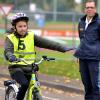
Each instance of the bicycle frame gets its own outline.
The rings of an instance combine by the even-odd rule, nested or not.
[[[33,96],[34,96],[34,94],[39,93],[40,96],[41,96],[40,83],[39,84],[38,77],[37,77],[37,71],[32,70],[31,79],[30,80],[29,86],[27,91],[27,94],[26,94],[26,100],[33,100]],[[41,60],[37,62],[34,63],[35,65],[39,65],[40,63],[42,63],[43,60],[45,60],[45,61],[55,60],[55,58],[47,58],[47,56],[42,56]],[[10,85],[4,85],[8,87],[10,86],[12,86],[16,93],[16,96],[18,92],[18,88],[15,83],[10,83]],[[20,61],[23,61],[24,63],[28,64],[26,60],[23,59],[20,59]],[[38,100],[41,100],[42,98]],[[34,65],[33,65],[34,68]],[[33,93],[35,93],[33,94]]]
[[[36,77],[36,73],[32,73],[31,75],[31,79],[29,85],[26,96],[26,100],[33,100],[32,97],[34,89],[36,88],[39,92],[41,95],[40,89],[40,85],[39,81],[36,80],[37,76]],[[18,92],[19,91],[17,86],[15,82],[14,84],[11,79],[10,81],[10,84],[9,85],[5,85],[5,86],[10,87],[10,86],[15,90],[16,96]],[[5,83],[9,82],[9,80],[4,82],[7,82]]]
[[[31,78],[27,92],[26,99],[27,100],[32,100],[33,89],[34,91],[35,87],[39,92],[41,95],[40,89],[40,85],[38,80],[36,80],[37,76],[37,72],[32,72],[31,77]],[[37,65],[41,63],[44,59],[43,58],[38,62],[34,64]],[[28,64],[26,60],[22,59],[19,59],[22,61],[27,64]]]
[[[41,95],[40,88],[40,84],[36,83],[39,81],[36,81],[36,74],[32,73],[32,75],[29,86],[27,91],[27,95],[26,100],[32,100],[32,94],[34,89],[36,88],[39,92]]]

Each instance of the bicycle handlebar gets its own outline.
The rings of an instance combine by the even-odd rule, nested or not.
[[[48,61],[55,60],[55,58],[50,58],[44,55],[45,56],[41,56],[43,57],[37,62],[34,62],[34,64],[39,65],[41,63],[43,62],[41,61]],[[19,58],[19,63],[21,61],[25,63],[25,64],[29,64],[28,63],[25,59],[21,58]]]

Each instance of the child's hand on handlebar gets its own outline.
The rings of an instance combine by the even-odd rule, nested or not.
[[[9,61],[12,62],[19,62],[20,60],[20,58],[16,58],[16,57],[17,56],[13,55],[9,57]]]

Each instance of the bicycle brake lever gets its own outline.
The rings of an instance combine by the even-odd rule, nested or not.
[[[45,60],[47,60],[47,56],[43,56],[41,57]]]

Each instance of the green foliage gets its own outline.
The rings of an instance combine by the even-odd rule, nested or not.
[[[54,9],[55,7],[57,11],[68,11],[72,9],[74,10],[75,5],[75,1],[74,0],[70,0],[70,3],[69,0],[33,0],[34,4],[35,2],[39,8],[41,8],[46,11],[54,11]],[[54,7],[54,5],[55,5],[55,6]],[[57,5],[57,6],[56,7],[56,5]]]
[[[74,10],[75,5],[75,1],[74,0],[70,0],[70,3],[69,0],[58,0],[58,11],[67,11],[71,10],[69,11]]]
[[[56,10],[59,11],[74,11],[75,5],[75,0],[70,0],[70,3],[69,0],[0,0],[0,3],[10,4],[14,4],[14,6],[17,10],[18,9],[22,7],[22,9],[24,5],[25,7],[29,6],[30,3],[35,3],[37,6],[37,8],[44,9],[42,10],[49,11],[54,11],[54,7],[58,9]],[[55,6],[57,5],[57,7]],[[56,3],[57,1],[57,4]]]
[[[40,66],[40,73],[46,73],[44,74],[54,75],[63,76],[67,77],[71,79],[75,78],[76,79],[80,79],[80,76],[78,67],[78,63],[77,63],[75,58],[73,56],[73,52],[62,53],[49,50],[42,49],[38,49],[36,50],[38,55],[40,56],[43,55],[47,55],[48,57],[52,57],[57,59],[55,61],[47,62],[43,62]]]
[[[7,4],[12,3],[13,3],[13,0],[0,0],[0,3],[9,3]]]
[[[74,61],[73,60],[69,61],[65,60],[67,61],[59,61],[49,62],[45,62],[41,65],[40,66],[40,71],[41,73],[45,73],[51,75],[55,75],[68,77],[70,79],[80,79],[80,76],[78,67],[78,63],[77,63]]]

